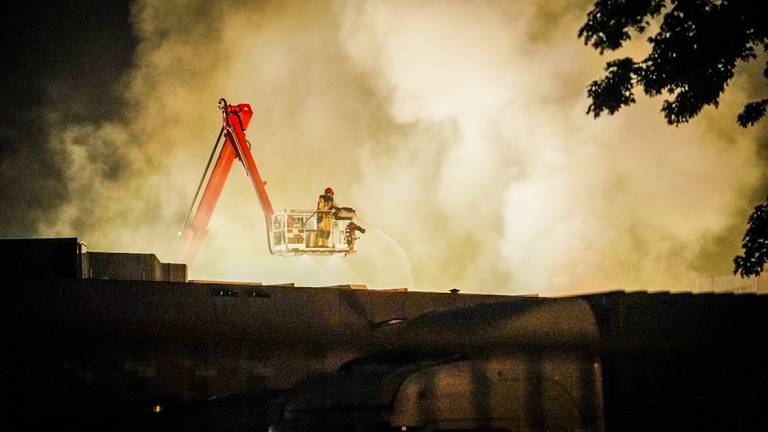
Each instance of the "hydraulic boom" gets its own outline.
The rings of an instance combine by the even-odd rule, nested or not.
[[[190,222],[189,218],[207,172],[204,174],[189,212],[182,233],[180,261],[187,262],[198,250],[201,240],[206,236],[208,231],[207,227],[234,161],[237,157],[241,161],[255,189],[265,216],[265,223],[268,231],[274,212],[262,179],[249,148],[245,133],[253,114],[249,104],[229,105],[223,97],[219,102],[223,123],[211,157],[212,160],[223,135],[224,142],[194,216]]]

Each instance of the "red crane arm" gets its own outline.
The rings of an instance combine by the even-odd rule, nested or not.
[[[274,212],[262,179],[251,152],[245,133],[253,114],[249,104],[229,105],[222,98],[218,104],[222,112],[222,132],[219,137],[224,136],[225,140],[205,188],[203,194],[191,220],[188,216],[182,231],[180,262],[188,262],[196,253],[202,240],[206,236],[208,231],[207,227],[235,159],[240,159],[257,193],[264,214],[267,233],[267,241],[271,253],[270,228]],[[204,180],[208,172],[203,175]]]

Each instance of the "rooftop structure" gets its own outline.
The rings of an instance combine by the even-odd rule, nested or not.
[[[767,430],[763,406],[768,397],[768,379],[760,347],[768,326],[768,297],[750,294],[605,293],[559,298],[372,290],[349,286],[323,288],[187,281],[185,265],[160,263],[153,255],[90,253],[78,239],[0,240],[0,284],[3,288],[2,319],[4,389],[11,399],[6,405],[8,421],[33,429],[51,421],[85,430],[334,430],[646,430],[669,429],[724,430]]]

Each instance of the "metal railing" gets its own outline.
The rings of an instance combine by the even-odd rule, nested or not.
[[[278,255],[315,254],[324,254],[345,253],[349,251],[344,233],[348,222],[336,220],[332,210],[292,210],[273,214],[270,238],[273,252]],[[324,218],[330,218],[330,235],[326,245],[318,238],[318,226]]]

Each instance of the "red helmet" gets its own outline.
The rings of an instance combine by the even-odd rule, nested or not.
[[[330,195],[334,194],[334,192],[332,188],[330,187],[326,187],[323,194]]]

